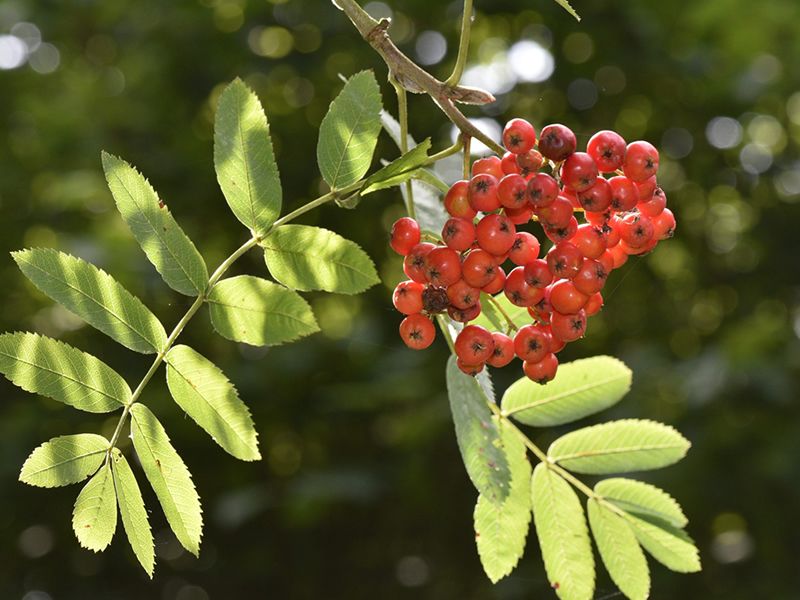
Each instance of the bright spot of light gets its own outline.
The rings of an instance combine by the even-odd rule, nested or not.
[[[530,40],[525,40],[514,43],[508,52],[508,60],[512,70],[519,79],[526,82],[541,82],[547,80],[553,73],[555,66],[553,55],[545,48],[537,42]]]
[[[746,559],[753,553],[754,547],[754,543],[752,538],[747,532],[739,530],[721,532],[713,538],[711,551],[716,560],[720,563],[725,564],[739,562]]]
[[[504,54],[499,54],[490,63],[483,65],[476,65],[468,68],[465,72],[462,79],[462,83],[467,86],[479,87],[486,90],[495,95],[507,93],[512,90],[517,80],[517,78]]]
[[[772,166],[773,160],[772,153],[766,148],[757,144],[749,143],[742,148],[739,156],[742,167],[746,172],[757,175],[765,172]]]
[[[376,2],[368,2],[364,7],[364,10],[375,19],[381,19],[383,18],[392,19],[394,15],[390,6],[383,2]]]
[[[54,45],[47,43],[43,43],[29,56],[29,63],[32,69],[38,73],[43,74],[48,74],[54,72],[58,67],[60,63],[60,54],[58,50]]]
[[[33,52],[41,45],[41,33],[38,27],[31,23],[21,22],[16,24],[10,29],[10,34],[22,40],[26,45],[29,52]]]
[[[567,90],[567,97],[570,104],[577,110],[586,110],[592,108],[596,103],[598,99],[598,91],[596,86],[591,80],[583,78],[579,78],[570,83]]]
[[[0,70],[8,70],[17,68],[23,65],[26,61],[28,57],[28,47],[24,41],[14,35],[0,35]]]
[[[793,199],[800,198],[800,163],[796,163],[793,169],[786,170],[780,173],[775,179],[774,183],[779,194],[786,199]]]
[[[438,63],[445,57],[447,50],[447,43],[445,38],[440,32],[428,30],[421,32],[416,41],[415,49],[419,62],[424,65],[433,65]]]
[[[743,131],[741,124],[736,120],[732,118],[723,116],[712,118],[708,123],[706,129],[706,137],[711,145],[719,149],[726,149],[735,147],[741,142]]]
[[[471,118],[469,120],[474,126],[493,140],[500,140],[502,132],[500,125],[495,120],[488,118]],[[473,138],[471,142],[471,155],[485,155],[493,152],[484,144],[480,140]],[[451,130],[451,140],[455,142],[460,132],[454,125]]]

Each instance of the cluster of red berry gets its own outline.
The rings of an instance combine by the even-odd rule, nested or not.
[[[584,336],[587,318],[600,310],[603,304],[601,292],[609,272],[625,263],[629,255],[644,254],[673,233],[676,221],[656,180],[659,158],[656,148],[644,141],[629,143],[613,131],[600,131],[589,140],[586,152],[576,152],[576,134],[560,123],[543,128],[538,141],[534,127],[524,119],[512,119],[503,130],[503,142],[508,151],[503,157],[491,156],[473,162],[471,179],[454,183],[443,200],[450,217],[441,231],[441,245],[422,241],[419,225],[408,216],[397,220],[392,229],[390,246],[404,258],[404,272],[410,279],[399,284],[393,294],[394,307],[407,316],[400,325],[400,336],[411,349],[428,348],[436,334],[430,316],[445,312],[453,319],[467,324],[481,314],[480,292],[493,295],[502,291],[513,305],[526,307],[534,322],[519,328],[512,339],[503,332],[491,332],[478,325],[465,325],[454,343],[460,369],[474,376],[487,364],[498,368],[507,365],[516,356],[523,360],[523,370],[529,378],[542,384],[554,378],[558,365],[556,355],[566,343]],[[540,242],[534,234],[516,228],[533,220],[538,221],[554,246],[540,259]],[[515,265],[507,274],[502,265],[508,261]],[[580,225],[575,215],[583,213],[586,222]]]

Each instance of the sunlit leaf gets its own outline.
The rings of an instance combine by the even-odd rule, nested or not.
[[[412,178],[426,162],[431,144],[429,137],[418,145],[377,171],[367,178],[359,194],[363,196],[379,190],[399,185]]]
[[[675,527],[681,528],[686,526],[688,521],[678,502],[666,492],[655,486],[644,482],[623,478],[610,478],[598,482],[595,486],[595,492],[603,498],[629,513],[644,518],[657,518]]]
[[[628,513],[625,518],[630,523],[636,537],[642,547],[658,561],[671,570],[684,573],[701,571],[701,565],[699,553],[693,541],[685,531],[658,519],[641,517]]]
[[[110,465],[108,461],[88,482],[77,497],[74,507],[72,522],[74,532],[81,546],[96,552],[104,550],[110,543],[116,530],[117,518],[117,501],[114,482]]]
[[[118,449],[114,448],[112,452],[112,469],[120,513],[125,531],[133,552],[144,569],[152,579],[154,569],[154,544],[148,516],[138,483],[127,461]]]
[[[36,448],[24,463],[19,478],[22,482],[39,487],[57,487],[80,482],[95,472],[104,461],[110,442],[100,435],[85,433],[86,434],[67,435],[54,438]]]

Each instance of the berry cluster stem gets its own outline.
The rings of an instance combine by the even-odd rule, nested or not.
[[[464,0],[464,5],[459,42],[459,48],[456,63],[452,73],[449,78],[445,81],[445,85],[455,86],[459,84],[465,68],[467,60],[470,41],[471,26],[473,18],[473,0]]]
[[[398,102],[398,117],[400,128],[400,137],[399,144],[402,155],[409,151],[408,142],[408,111],[407,94],[405,89],[390,73],[390,81],[395,89]],[[410,217],[416,220],[416,214],[413,193],[413,188],[411,180],[404,183],[405,188],[407,209]]]

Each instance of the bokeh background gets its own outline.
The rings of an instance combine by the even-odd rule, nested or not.
[[[603,314],[591,321],[588,338],[567,348],[564,359],[608,352],[628,362],[636,372],[633,391],[605,417],[642,417],[673,423],[694,442],[684,462],[645,478],[673,492],[685,507],[703,558],[704,572],[682,577],[655,565],[653,598],[800,599],[800,339],[800,4],[793,0],[717,0],[713,2],[606,0],[574,3],[585,19],[579,24],[549,0],[478,0],[473,49],[465,80],[495,92],[497,104],[468,112],[490,129],[510,116],[570,124],[583,144],[598,129],[615,128],[628,139],[647,138],[662,148],[662,182],[679,222],[677,237],[611,276]],[[0,599],[435,598],[551,598],[535,541],[513,576],[493,587],[481,572],[470,524],[475,496],[457,452],[444,387],[445,344],[440,340],[430,352],[411,353],[399,342],[389,292],[402,273],[386,245],[388,226],[403,210],[396,190],[370,195],[354,212],[328,205],[302,221],[326,226],[362,244],[378,264],[385,283],[358,297],[310,295],[323,332],[297,344],[267,350],[239,347],[214,336],[204,315],[194,320],[184,339],[218,363],[237,384],[259,427],[264,462],[243,465],[226,455],[171,403],[162,380],[154,381],[143,398],[160,417],[192,471],[204,504],[206,527],[200,560],[181,551],[142,477],[157,542],[157,576],[150,582],[137,565],[120,531],[108,552],[98,555],[80,549],[70,529],[71,506],[78,489],[35,490],[17,482],[18,469],[32,448],[53,436],[84,431],[110,432],[116,418],[82,414],[0,382]],[[0,330],[34,330],[58,337],[101,357],[134,382],[150,362],[115,345],[37,292],[16,269],[6,251],[34,245],[57,247],[100,264],[148,303],[170,328],[188,303],[164,286],[116,214],[99,165],[101,148],[132,161],[147,175],[213,266],[246,238],[216,186],[212,163],[212,110],[222,84],[239,75],[257,90],[269,114],[288,210],[321,193],[315,163],[316,130],[344,75],[373,67],[382,83],[388,110],[396,111],[383,66],[338,10],[325,0],[77,1],[4,0],[0,5],[0,272],[4,284]],[[386,1],[367,6],[375,16],[393,16],[392,34],[402,48],[442,78],[454,62],[460,2]],[[411,129],[418,138],[431,136],[438,148],[449,144],[452,129],[426,97],[411,97]],[[234,271],[266,274],[262,258],[253,252]],[[596,598],[614,598],[616,590],[601,570]],[[520,375],[515,367],[495,374],[500,390]],[[377,157],[392,158],[397,153],[387,137],[379,144]],[[560,431],[535,431],[532,436],[545,445]]]

